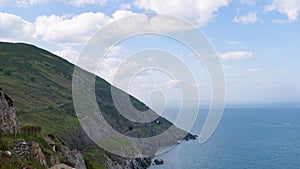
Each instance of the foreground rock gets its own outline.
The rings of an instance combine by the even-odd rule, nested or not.
[[[51,169],[75,169],[72,167],[68,166],[64,164],[60,164],[56,165],[50,168]]]
[[[10,166],[14,166],[14,168],[27,169],[34,169],[29,166],[21,162],[16,160],[6,153],[1,151],[0,152],[0,168],[4,168],[3,169],[7,168],[8,169],[12,167]]]
[[[0,134],[6,133],[17,134],[19,130],[19,122],[16,116],[16,112],[13,106],[13,102],[11,98],[2,91],[0,87]]]
[[[46,162],[45,156],[44,154],[37,143],[33,142],[22,142],[24,141],[16,143],[16,144],[14,148],[14,152],[18,155],[24,157],[28,159],[30,158],[34,158],[39,164],[43,166],[48,167],[47,163]]]
[[[161,165],[165,162],[161,159],[155,159],[154,162],[156,165]]]
[[[66,164],[77,169],[86,169],[86,167],[85,162],[81,153],[81,152],[75,149],[71,151],[69,148],[60,144],[60,145],[57,146],[57,151],[58,155],[66,161]]]
[[[114,161],[112,161],[109,159],[106,160],[106,165],[107,169],[147,169],[151,164],[151,158],[141,158],[129,159],[121,158]]]

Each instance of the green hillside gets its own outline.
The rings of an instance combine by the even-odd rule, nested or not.
[[[53,134],[63,141],[71,148],[75,148],[81,150],[90,150],[86,148],[95,145],[86,135],[81,128],[78,121],[74,110],[72,98],[72,76],[74,65],[59,57],[47,51],[32,45],[19,43],[10,43],[0,42],[0,87],[13,99],[15,108],[19,119],[22,124],[28,123],[33,125],[42,126],[42,134]],[[111,85],[101,78],[97,77],[95,87],[98,104],[100,106],[104,116],[111,125],[117,130],[130,136],[139,137],[147,137],[156,135],[164,131],[170,127],[171,123],[160,117],[161,125],[154,122],[146,124],[132,123],[119,114],[113,104],[111,94]],[[149,109],[147,106],[133,97],[130,97],[132,102],[135,107],[141,110],[145,110]],[[128,95],[126,94],[120,90],[121,95]],[[89,155],[93,152],[85,152]],[[128,131],[130,125],[132,129]]]

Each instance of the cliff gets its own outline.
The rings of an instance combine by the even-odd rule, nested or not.
[[[52,136],[58,140],[52,140],[57,143],[65,146],[71,151],[76,150],[80,151],[86,163],[87,168],[113,168],[115,163],[124,163],[141,168],[146,168],[147,164],[147,160],[139,159],[126,159],[111,154],[96,146],[83,130],[77,118],[72,97],[72,84],[74,65],[59,57],[45,50],[32,45],[21,43],[10,43],[0,42],[0,85],[13,99],[15,104],[3,93],[2,98],[1,119],[6,119],[1,128],[4,132],[8,132],[14,134],[18,131],[19,122],[16,118],[16,111],[19,120],[23,124],[31,124],[34,126],[41,126],[41,132],[36,136]],[[153,121],[148,123],[139,123],[130,121],[121,115],[117,110],[113,102],[111,91],[112,88],[118,92],[120,97],[129,97],[134,107],[143,111],[149,110],[150,113],[157,114],[148,107],[132,96],[116,88],[100,77],[96,77],[95,86],[95,97],[105,119],[116,131],[133,138],[144,138],[157,136],[169,129],[172,124],[163,117],[159,117]],[[53,152],[48,145],[44,145],[44,141],[39,138],[32,137],[32,139],[37,139],[41,149],[45,148],[47,153],[45,153],[47,164],[50,165],[48,158],[52,159],[52,164],[56,164],[58,158],[65,161],[62,157],[73,157],[77,154],[61,155]],[[170,133],[165,137],[165,142],[151,142],[157,145],[176,144],[178,139],[182,139],[188,133],[177,128]],[[145,150],[154,154],[157,147],[145,143]],[[95,76],[86,71],[82,70],[82,74],[86,77],[92,77]],[[29,143],[32,140],[24,140]],[[156,121],[160,121],[159,125]]]
[[[0,87],[0,134],[5,133],[17,134],[19,130],[19,122],[16,115],[16,112],[13,106],[13,102],[11,98],[2,91]]]

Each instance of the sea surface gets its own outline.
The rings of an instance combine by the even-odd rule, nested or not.
[[[218,128],[212,137],[205,144],[199,144],[198,140],[194,141],[187,141],[182,142],[177,146],[168,152],[154,157],[165,161],[163,165],[152,165],[150,169],[300,169],[300,106],[279,106],[277,107],[236,107],[226,108]],[[205,117],[200,115],[197,120],[191,133],[199,134]]]

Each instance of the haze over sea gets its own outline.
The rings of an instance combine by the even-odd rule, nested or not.
[[[183,142],[167,153],[155,157],[164,160],[164,165],[152,165],[150,169],[221,169],[219,168],[230,169],[256,168],[263,169],[284,169],[282,168],[296,169],[300,169],[300,106],[286,105],[281,106],[249,107],[230,107],[225,109],[223,116],[218,128],[212,137],[204,144],[199,144],[197,140],[193,141]],[[199,133],[203,124],[204,116],[200,115],[197,119],[194,127],[192,133]]]

